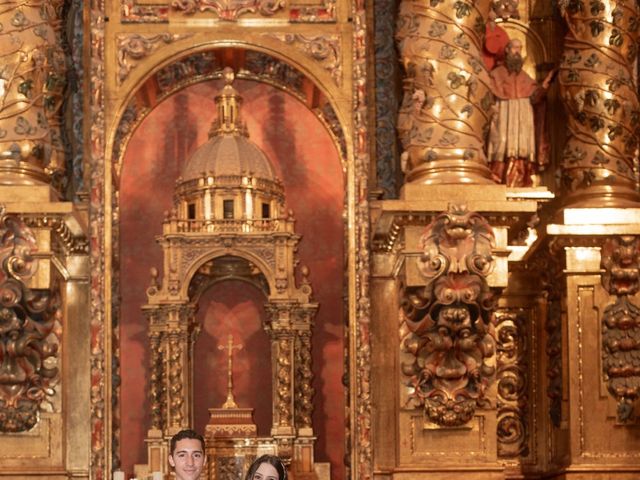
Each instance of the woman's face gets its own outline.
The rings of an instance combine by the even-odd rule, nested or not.
[[[253,475],[252,480],[280,480],[279,475],[275,467],[268,463],[262,463]]]

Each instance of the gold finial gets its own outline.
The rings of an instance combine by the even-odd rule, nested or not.
[[[239,111],[242,103],[242,99],[238,92],[232,85],[235,79],[235,74],[232,68],[226,66],[221,74],[225,84],[220,95],[216,96],[215,100],[217,105],[218,117],[213,123],[209,134],[210,138],[217,135],[224,134],[240,134],[248,137],[247,128],[240,119]]]
[[[243,345],[233,345],[233,336],[229,333],[227,345],[222,345],[218,346],[218,350],[228,350],[228,386],[227,399],[221,408],[228,409],[238,408],[233,395],[233,362],[232,358],[234,349],[241,350]]]

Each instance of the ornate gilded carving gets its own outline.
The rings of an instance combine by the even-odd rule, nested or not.
[[[200,52],[190,55],[171,64],[161,69],[156,73],[156,77],[159,89],[163,93],[168,92],[172,92],[184,82],[196,78],[202,78],[202,76],[210,74],[217,71],[221,72],[222,68],[218,64],[213,51]]]
[[[165,33],[150,35],[143,35],[135,33],[136,34],[117,34],[118,81],[121,83],[125,81],[132,70],[137,66],[137,62],[154,52],[162,45],[171,43],[177,40],[191,36],[183,34],[182,35]]]
[[[428,419],[441,426],[460,426],[472,419],[477,406],[486,406],[485,391],[494,379],[496,370],[494,318],[494,297],[488,286],[487,277],[494,265],[491,252],[494,241],[493,229],[481,215],[467,211],[465,207],[450,207],[449,211],[441,214],[429,225],[421,240],[422,256],[418,261],[418,267],[427,282],[424,288],[415,287],[406,289],[402,304],[401,347],[403,354],[402,371],[409,380],[408,406],[423,408]]]
[[[634,408],[633,403],[640,395],[640,367],[636,359],[640,354],[640,308],[628,298],[638,292],[640,285],[640,238],[633,236],[621,236],[606,239],[602,247],[601,262],[605,272],[602,277],[603,285],[611,295],[616,295],[616,301],[605,308],[602,320],[603,371],[610,394],[618,401],[618,419],[622,422],[628,421],[632,417]]]
[[[36,425],[39,419],[39,410],[47,408],[49,398],[54,395],[58,376],[58,357],[62,325],[59,294],[55,287],[51,291],[33,290],[26,283],[35,275],[37,262],[32,255],[37,249],[35,237],[25,224],[13,216],[5,215],[3,206],[0,210],[0,408],[0,432],[25,432]]]
[[[291,4],[289,11],[289,19],[291,23],[328,23],[335,22],[336,18],[336,0],[323,0],[320,5],[309,5]]]
[[[563,155],[563,184],[569,193],[568,201],[572,203],[619,206],[636,205],[640,198],[635,188],[634,160],[638,143],[638,122],[640,117],[635,65],[638,35],[638,6],[636,2],[622,2],[611,0],[592,1],[588,9],[582,0],[564,0],[559,2],[562,14],[569,28],[566,38],[560,73],[561,94],[568,117],[568,138]]]
[[[484,151],[484,136],[489,123],[489,113],[493,103],[489,76],[481,56],[485,24],[492,0],[484,0],[473,2],[460,1],[453,3],[440,1],[422,2],[403,0],[400,4],[396,37],[400,54],[405,71],[404,95],[398,118],[398,128],[403,150],[401,158],[407,182],[428,183],[492,183]]]
[[[103,197],[104,181],[103,170],[105,138],[104,103],[104,0],[92,0],[89,8],[90,26],[90,115],[90,163],[87,169],[91,174],[90,207],[90,243],[96,247],[90,249],[91,281],[91,313],[90,317],[91,343],[91,471],[94,478],[105,478],[107,440],[105,420],[106,416],[105,385],[109,380],[105,378],[105,365],[108,360],[104,347],[106,334],[111,335],[110,330],[105,328],[104,302],[103,302],[105,274],[104,263],[105,254],[104,239],[104,226],[105,222]]]
[[[308,36],[300,34],[264,34],[277,39],[302,51],[308,56],[319,62],[325,70],[329,71],[337,86],[341,86],[343,78],[342,71],[341,44],[339,35],[330,35]]]
[[[559,429],[562,418],[562,382],[563,378],[562,359],[562,319],[560,301],[553,299],[549,299],[548,307],[547,320],[545,327],[547,334],[547,340],[545,348],[548,361],[546,372],[548,380],[547,395],[550,401],[549,408],[549,416],[553,425]]]
[[[278,426],[292,426],[292,415],[291,400],[292,396],[291,387],[291,340],[288,338],[278,338],[277,343],[276,386],[276,409],[278,413]]]
[[[165,425],[164,421],[166,413],[164,406],[165,404],[163,400],[165,395],[164,368],[162,342],[162,332],[150,332],[150,339],[151,361],[149,394],[151,413],[151,428],[157,430],[162,430]]]
[[[296,414],[295,423],[297,428],[312,428],[313,401],[314,390],[312,385],[313,377],[313,373],[311,367],[311,343],[310,332],[302,332],[296,339],[296,375],[295,379],[296,385],[295,392]]]
[[[191,15],[197,12],[204,12],[208,11],[215,12],[221,20],[234,21],[240,16],[247,13],[258,13],[264,16],[271,16],[284,7],[284,0],[173,0],[171,4],[173,10],[182,11],[184,14]]]
[[[167,4],[149,5],[147,4],[139,5],[137,0],[121,0],[121,19],[122,23],[168,23],[168,18],[169,8]]]
[[[398,74],[399,65],[397,52],[394,40],[396,0],[374,0],[375,18],[375,51],[376,131],[376,169],[378,186],[383,189],[387,198],[393,198],[397,196],[399,171],[399,158],[398,143],[395,126],[399,105],[397,92],[399,87]]]
[[[361,480],[367,480],[373,477],[373,463],[371,419],[372,406],[371,387],[371,306],[369,282],[371,263],[369,248],[371,243],[370,232],[370,207],[368,200],[370,154],[369,149],[367,77],[368,67],[368,56],[367,41],[368,37],[366,4],[362,1],[355,1],[353,5],[352,16],[353,22],[352,51],[353,153],[354,187],[353,194],[357,199],[354,217],[354,228],[352,234],[350,228],[348,235],[353,235],[353,243],[356,247],[354,254],[349,256],[349,273],[354,279],[355,324],[351,324],[345,338],[345,345],[350,345],[345,351],[345,365],[354,365],[355,371],[349,369],[350,374],[345,408],[347,457],[353,460],[347,468],[346,477]]]
[[[183,371],[184,367],[183,358],[184,354],[183,349],[184,348],[183,335],[179,332],[170,332],[168,344],[168,381],[170,393],[170,400],[169,407],[171,419],[171,427],[183,428],[184,418],[183,406],[184,402],[184,384]]]
[[[244,458],[240,457],[224,457],[220,456],[215,458],[216,473],[215,478],[221,480],[234,480],[243,477]]]
[[[61,43],[61,20],[63,1],[58,0],[41,3],[10,2],[0,13],[0,43],[4,44],[0,57],[0,170],[4,183],[18,182],[24,184],[25,180],[35,183],[52,183],[59,188],[65,166],[64,153],[60,127],[62,121],[60,113],[66,81],[65,55]]]
[[[497,429],[498,455],[503,458],[515,458],[527,456],[529,452],[528,411],[529,394],[528,362],[529,354],[527,320],[525,312],[517,310],[500,311],[496,314],[497,364],[497,398],[498,420]]]

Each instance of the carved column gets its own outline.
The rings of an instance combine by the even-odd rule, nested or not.
[[[60,131],[60,109],[65,83],[65,56],[60,44],[62,0],[42,2],[12,2],[0,12],[0,24],[4,27],[0,33],[0,42],[3,46],[0,56],[0,63],[4,68],[0,77],[0,185],[28,185],[58,183],[64,170],[64,154]]]
[[[274,398],[273,407],[273,420],[271,434],[275,437],[292,437],[294,433],[294,384],[295,380],[294,361],[294,353],[295,337],[294,333],[290,328],[292,314],[291,310],[293,306],[289,304],[283,305],[270,303],[265,306],[269,318],[267,330],[270,335],[271,343]]]
[[[493,104],[489,76],[481,57],[484,26],[491,4],[491,0],[465,1],[423,1],[403,0],[400,4],[396,36],[406,75],[404,82],[404,96],[398,120],[398,128],[404,151],[402,158],[407,182],[422,184],[474,183],[492,183],[483,150],[485,133],[489,120],[489,110]]]
[[[566,202],[574,206],[637,206],[640,200],[635,184],[634,163],[637,157],[639,110],[636,64],[638,32],[638,3],[609,0],[599,0],[588,3],[576,0],[560,1],[562,13],[569,28],[565,41],[564,54],[559,77],[563,102],[568,115],[568,139],[563,156],[563,184],[568,194]]]

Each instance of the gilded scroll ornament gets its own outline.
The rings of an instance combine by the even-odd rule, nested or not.
[[[566,37],[560,76],[561,94],[568,117],[568,139],[563,155],[563,183],[570,195],[569,202],[583,204],[622,206],[636,205],[640,199],[635,188],[634,161],[637,155],[639,110],[638,87],[635,68],[638,34],[638,3],[607,0],[592,1],[587,5],[583,0],[564,0],[559,4],[569,29]]]
[[[24,184],[26,180],[35,183],[59,182],[64,171],[64,148],[61,138],[61,108],[66,82],[65,55],[60,41],[63,0],[44,2],[10,2],[0,13],[0,103],[0,168],[5,184],[17,182]]]
[[[482,216],[463,207],[450,207],[449,211],[441,214],[429,225],[421,240],[422,255],[418,262],[418,267],[427,282],[424,288],[406,288],[402,306],[401,349],[403,354],[402,371],[408,379],[408,406],[423,408],[426,416],[430,421],[441,426],[451,427],[463,425],[471,420],[477,407],[487,405],[485,392],[494,379],[496,370],[496,340],[494,328],[494,298],[486,280],[495,263],[491,253],[494,240],[492,228]]]
[[[428,183],[491,183],[484,150],[484,136],[489,123],[489,113],[493,103],[489,76],[481,56],[485,24],[491,5],[491,0],[471,1],[423,1],[403,0],[400,4],[396,37],[401,58],[405,70],[404,95],[398,118],[398,128],[403,150],[401,159],[407,182]]]
[[[523,311],[515,310],[501,311],[496,314],[497,322],[496,330],[497,344],[497,402],[498,416],[497,435],[499,456],[503,458],[515,458],[526,456],[529,451],[529,440],[527,420],[529,401],[528,363],[529,353],[528,349],[527,318]]]
[[[139,4],[138,0],[121,0],[121,21],[124,23],[167,23],[169,8],[166,2],[163,4],[152,5],[144,4]],[[158,0],[159,4],[162,0]]]
[[[152,35],[130,34],[122,34],[117,36],[118,74],[118,81],[121,83],[125,81],[138,62],[158,49],[161,45],[171,43],[179,39],[184,38],[191,35],[182,35],[166,33]]]
[[[0,408],[0,432],[21,432],[29,430],[39,422],[39,411],[46,408],[48,401],[55,393],[55,386],[59,377],[59,371],[57,366],[61,331],[60,297],[57,291],[33,290],[26,285],[36,272],[37,264],[32,255],[37,249],[34,234],[19,220],[13,216],[5,215],[3,207],[0,211]]]
[[[631,301],[630,297],[639,291],[640,283],[640,240],[635,236],[609,237],[602,246],[602,267],[606,270],[602,278],[603,284],[609,293],[616,296],[616,301],[605,308],[602,321],[603,368],[608,390],[618,403],[618,419],[622,422],[628,421],[633,415],[633,403],[640,395],[640,368],[636,359],[640,354],[640,308]]]
[[[330,35],[308,36],[300,34],[268,34],[266,35],[277,39],[302,51],[308,56],[312,58],[321,64],[325,70],[329,71],[337,86],[342,86],[342,65],[340,37],[336,35]]]
[[[271,16],[284,7],[284,0],[173,0],[171,5],[174,10],[182,11],[184,14],[191,15],[197,12],[204,12],[208,11],[215,12],[221,20],[234,21],[243,14],[250,13],[258,13],[264,16]]]

